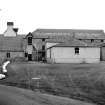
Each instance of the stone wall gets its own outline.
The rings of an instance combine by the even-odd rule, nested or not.
[[[7,52],[0,51],[0,64],[6,59],[12,59],[18,57],[16,58],[20,57],[24,57],[24,52],[10,52],[10,58],[7,58]]]

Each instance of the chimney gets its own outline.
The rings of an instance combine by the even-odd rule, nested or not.
[[[13,28],[14,23],[12,22],[7,22],[7,28]]]
[[[14,32],[17,33],[18,32],[18,28],[13,28]]]
[[[4,31],[4,36],[7,37],[16,37],[18,29],[19,28],[13,28],[14,24],[13,22],[7,22],[7,28],[5,32]]]

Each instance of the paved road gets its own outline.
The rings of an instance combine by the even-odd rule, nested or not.
[[[9,97],[5,95],[0,93],[0,105],[19,105],[18,101],[17,103],[16,100],[14,100]],[[5,98],[6,98],[6,99],[5,100]]]
[[[22,95],[22,92],[25,93],[24,90],[19,90],[16,88],[14,88],[3,86],[0,85],[0,105],[35,105],[35,101],[34,103],[34,101],[29,99],[26,97],[25,98],[23,93]],[[40,105],[41,104],[36,104],[36,105]]]

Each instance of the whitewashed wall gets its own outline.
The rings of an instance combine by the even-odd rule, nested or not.
[[[13,31],[13,27],[11,26],[10,25],[4,33],[5,38],[7,35],[7,37],[11,37],[12,35],[12,37],[16,37],[16,33]]]
[[[32,54],[33,48],[33,46],[32,45],[28,45],[26,48],[26,52],[29,54]]]
[[[54,43],[47,42],[46,44],[46,48],[52,47],[53,46],[59,43],[56,43],[52,42]]]
[[[100,62],[100,48],[96,47],[98,48],[92,47],[82,47],[80,48],[80,52],[77,56],[75,53],[75,51],[74,47],[54,47],[52,48],[47,50],[47,57],[48,61],[58,63],[95,63]]]

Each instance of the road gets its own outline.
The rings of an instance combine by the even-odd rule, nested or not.
[[[14,100],[11,98],[5,95],[0,93],[0,105],[15,105],[13,104],[19,105],[18,101],[17,103],[16,100]],[[5,98],[6,98],[6,99],[5,100]]]
[[[26,90],[22,89],[14,88],[13,86],[13,88],[6,86],[8,87],[0,85],[0,105],[39,105],[41,104],[37,104],[34,100],[29,99],[31,98],[27,99],[29,98],[24,95],[28,95],[23,93],[26,93]]]
[[[14,87],[8,86],[6,86],[0,85],[0,105],[93,105],[95,104],[84,103],[84,102],[71,99],[62,97],[55,96],[46,94],[42,94],[38,92],[36,92],[36,93],[30,90],[27,90]]]

